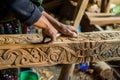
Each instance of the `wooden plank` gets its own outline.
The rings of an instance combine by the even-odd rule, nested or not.
[[[97,13],[85,12],[85,14],[89,17],[112,17],[116,15],[112,13]]]
[[[65,37],[58,37],[56,42],[55,42],[52,44],[39,44],[40,40],[41,40],[41,36],[37,34],[25,35],[1,35],[0,38],[0,69],[9,68],[20,67],[39,66],[48,66],[58,64],[71,64],[83,62],[92,62],[107,61],[116,60],[120,60],[120,32],[118,31],[114,32],[97,32],[83,33],[79,33],[78,37],[77,38]]]
[[[74,25],[73,25],[76,29],[80,23],[83,16],[86,8],[88,4],[89,0],[79,0],[78,3],[78,5],[75,11],[75,13],[74,18],[75,16]],[[77,15],[76,16],[76,14],[77,14]]]
[[[88,18],[90,23],[89,24],[93,25],[97,24],[98,25],[104,25],[111,24],[120,23],[120,17],[114,14],[100,13],[87,13],[86,11],[86,14]]]
[[[90,24],[105,25],[111,24],[120,23],[120,17],[110,17],[104,18],[106,17],[96,17],[94,18],[90,18],[90,22],[91,20]]]

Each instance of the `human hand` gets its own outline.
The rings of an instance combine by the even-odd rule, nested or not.
[[[53,26],[47,19],[45,19],[47,18],[42,15],[41,17],[34,25],[39,28],[42,28],[43,39],[42,43],[51,43],[55,41],[56,41],[57,33],[58,32]],[[52,39],[49,41],[45,42],[45,40],[48,36],[49,37]]]
[[[52,28],[52,24],[51,26],[50,24],[48,28],[44,28],[42,31],[43,36],[43,40],[42,43],[51,43],[55,41],[56,41],[57,34],[57,30],[53,27]],[[45,42],[45,40],[48,36],[49,37],[52,39],[49,41]]]
[[[74,27],[70,25],[66,25],[61,23],[61,25],[56,28],[56,29],[64,35],[70,36],[73,37],[77,37],[77,31]]]
[[[47,13],[48,12],[43,11],[42,13],[49,21],[58,31],[64,35],[65,35],[73,37],[77,37],[77,31],[73,26],[62,24],[62,23],[58,21]]]

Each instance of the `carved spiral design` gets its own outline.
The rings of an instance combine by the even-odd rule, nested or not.
[[[59,55],[56,51],[56,50],[51,49],[53,48],[49,48],[47,52],[48,56],[50,62],[58,62]]]
[[[49,48],[48,49],[46,53],[47,55],[48,53],[49,62],[55,63],[55,62],[59,63],[62,62],[69,63],[67,62],[71,63],[75,61],[77,61],[78,57],[73,49],[72,51],[71,48],[70,49],[69,45],[63,45],[65,46],[57,45],[56,46],[52,46]]]
[[[56,62],[57,62],[58,58],[59,57],[57,53],[56,53],[49,55],[51,61]]]

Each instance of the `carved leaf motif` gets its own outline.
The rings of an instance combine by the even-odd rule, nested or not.
[[[55,64],[62,63],[64,64],[77,63],[89,61],[89,62],[94,61],[105,61],[115,59],[120,57],[120,32],[93,32],[91,33],[80,33],[77,38],[65,37],[59,37],[56,42],[52,45],[44,44],[40,44],[38,43],[41,37],[37,34],[29,35],[1,35],[0,38],[0,69],[6,67],[4,68],[15,67],[23,67],[27,65],[27,66],[42,65],[45,63],[46,65],[51,64]],[[36,44],[33,43],[36,42]]]
[[[33,56],[32,61],[35,62],[40,62],[38,61],[43,62],[44,62],[48,60],[47,54],[39,48],[34,48],[32,49],[31,50],[31,55]]]

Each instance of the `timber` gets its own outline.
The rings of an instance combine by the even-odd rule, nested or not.
[[[78,0],[78,4],[75,10],[74,17],[74,24],[73,24],[76,29],[79,25],[83,16],[88,4],[89,0]]]
[[[120,19],[119,15],[117,15],[110,13],[92,13],[86,12],[86,15],[89,21],[90,26],[91,25],[95,25],[96,24],[101,26],[111,24],[117,24],[118,23],[119,24],[120,23]]]
[[[29,34],[15,35],[1,35],[0,38],[0,69],[10,68],[19,67],[41,66],[45,66],[59,64],[72,64],[84,62],[92,62],[107,61],[116,60],[120,60],[120,32],[118,31],[112,32],[95,32],[83,33],[79,33],[77,38],[65,37],[58,37],[56,42],[55,42],[52,44],[40,44],[41,38],[42,37],[38,34],[33,34],[27,35]]]

